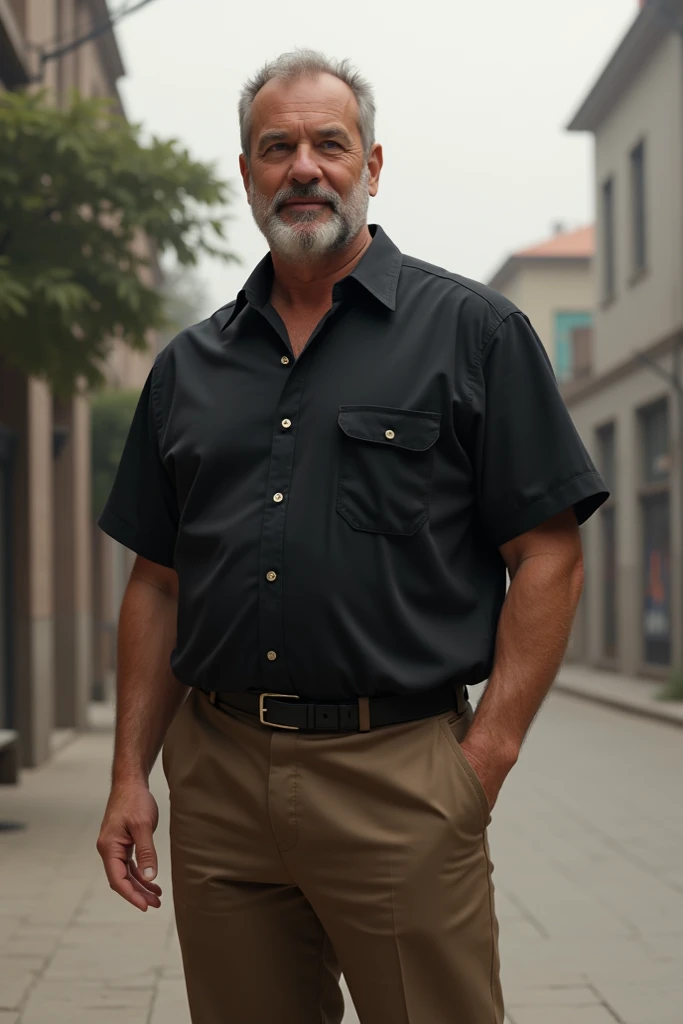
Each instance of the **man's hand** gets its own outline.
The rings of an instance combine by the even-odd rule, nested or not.
[[[460,744],[460,748],[473,769],[483,788],[488,801],[490,811],[492,811],[504,781],[517,760],[517,754],[512,751],[492,753],[490,749],[485,752],[479,748],[476,742],[465,737]]]
[[[112,789],[97,842],[97,849],[102,859],[111,888],[134,906],[145,913],[150,906],[160,908],[162,889],[151,880],[156,877],[158,865],[153,839],[153,834],[158,824],[158,805],[144,782],[116,784]]]

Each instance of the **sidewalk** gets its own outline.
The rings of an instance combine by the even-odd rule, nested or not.
[[[683,701],[659,701],[656,696],[663,687],[663,683],[641,678],[632,677],[579,665],[564,665],[554,685],[555,690],[580,698],[590,700],[604,705],[677,726],[683,727]]]
[[[681,1024],[683,933],[683,822],[678,791],[683,755],[678,730],[575,699],[580,692],[614,691],[619,678],[572,667],[565,668],[525,746],[524,755],[502,791],[491,825],[508,1024]],[[94,847],[107,795],[112,746],[111,715],[102,705],[94,708],[93,731],[76,737],[42,768],[23,771],[20,786],[0,787],[0,819],[26,823],[24,830],[0,833],[0,1024],[190,1024],[170,897],[167,787],[158,763],[150,784],[159,804],[160,820],[156,835],[163,909],[142,915],[110,892]],[[652,700],[632,690],[650,684],[625,680],[631,699]],[[344,1024],[359,1024],[349,1002]],[[581,736],[581,758],[576,753],[576,737]]]
[[[111,893],[94,848],[106,799],[112,745],[110,709],[94,706],[94,730],[77,737],[41,768],[23,771],[19,786],[0,787],[0,818],[25,823],[24,830],[0,833],[0,1024],[189,1024],[180,959],[173,927],[167,842],[168,815],[163,776],[156,767],[151,785],[160,805],[159,843],[160,879],[165,896],[161,910],[142,914]]]

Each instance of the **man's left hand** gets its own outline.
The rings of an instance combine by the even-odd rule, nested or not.
[[[493,810],[501,788],[505,779],[517,760],[517,752],[497,752],[493,754],[489,750],[484,752],[475,740],[470,740],[466,737],[460,744],[461,749],[470,764],[481,784],[488,801],[490,811]]]

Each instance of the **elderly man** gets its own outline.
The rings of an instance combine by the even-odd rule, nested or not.
[[[159,815],[147,781],[161,745],[171,801],[172,883],[192,1019],[197,1024],[340,1024],[344,1010],[338,979],[343,971],[362,1024],[501,1024],[503,1012],[487,828],[496,798],[561,662],[583,581],[579,526],[605,499],[606,491],[570,421],[541,344],[524,314],[487,287],[402,254],[379,227],[367,225],[368,200],[377,193],[383,159],[375,134],[371,87],[350,66],[301,50],[268,63],[244,88],[240,101],[241,173],[253,214],[271,249],[233,302],[179,336],[159,355],[144,387],[101,527],[138,555],[125,595],[119,624],[118,709],[112,788],[98,844],[112,888],[140,910],[161,905],[153,836]],[[488,679],[487,690],[473,715],[467,688]]]

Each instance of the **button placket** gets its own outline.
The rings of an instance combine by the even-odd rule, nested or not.
[[[303,394],[309,359],[292,367],[282,389],[278,404],[274,412],[270,468],[263,519],[260,556],[259,627],[259,655],[265,689],[276,689],[287,694],[291,689],[285,654],[283,627],[283,590],[281,574],[282,570],[284,534],[288,504],[287,500],[293,469],[295,434],[291,424],[296,421]],[[284,355],[280,361],[286,365],[291,360]]]

